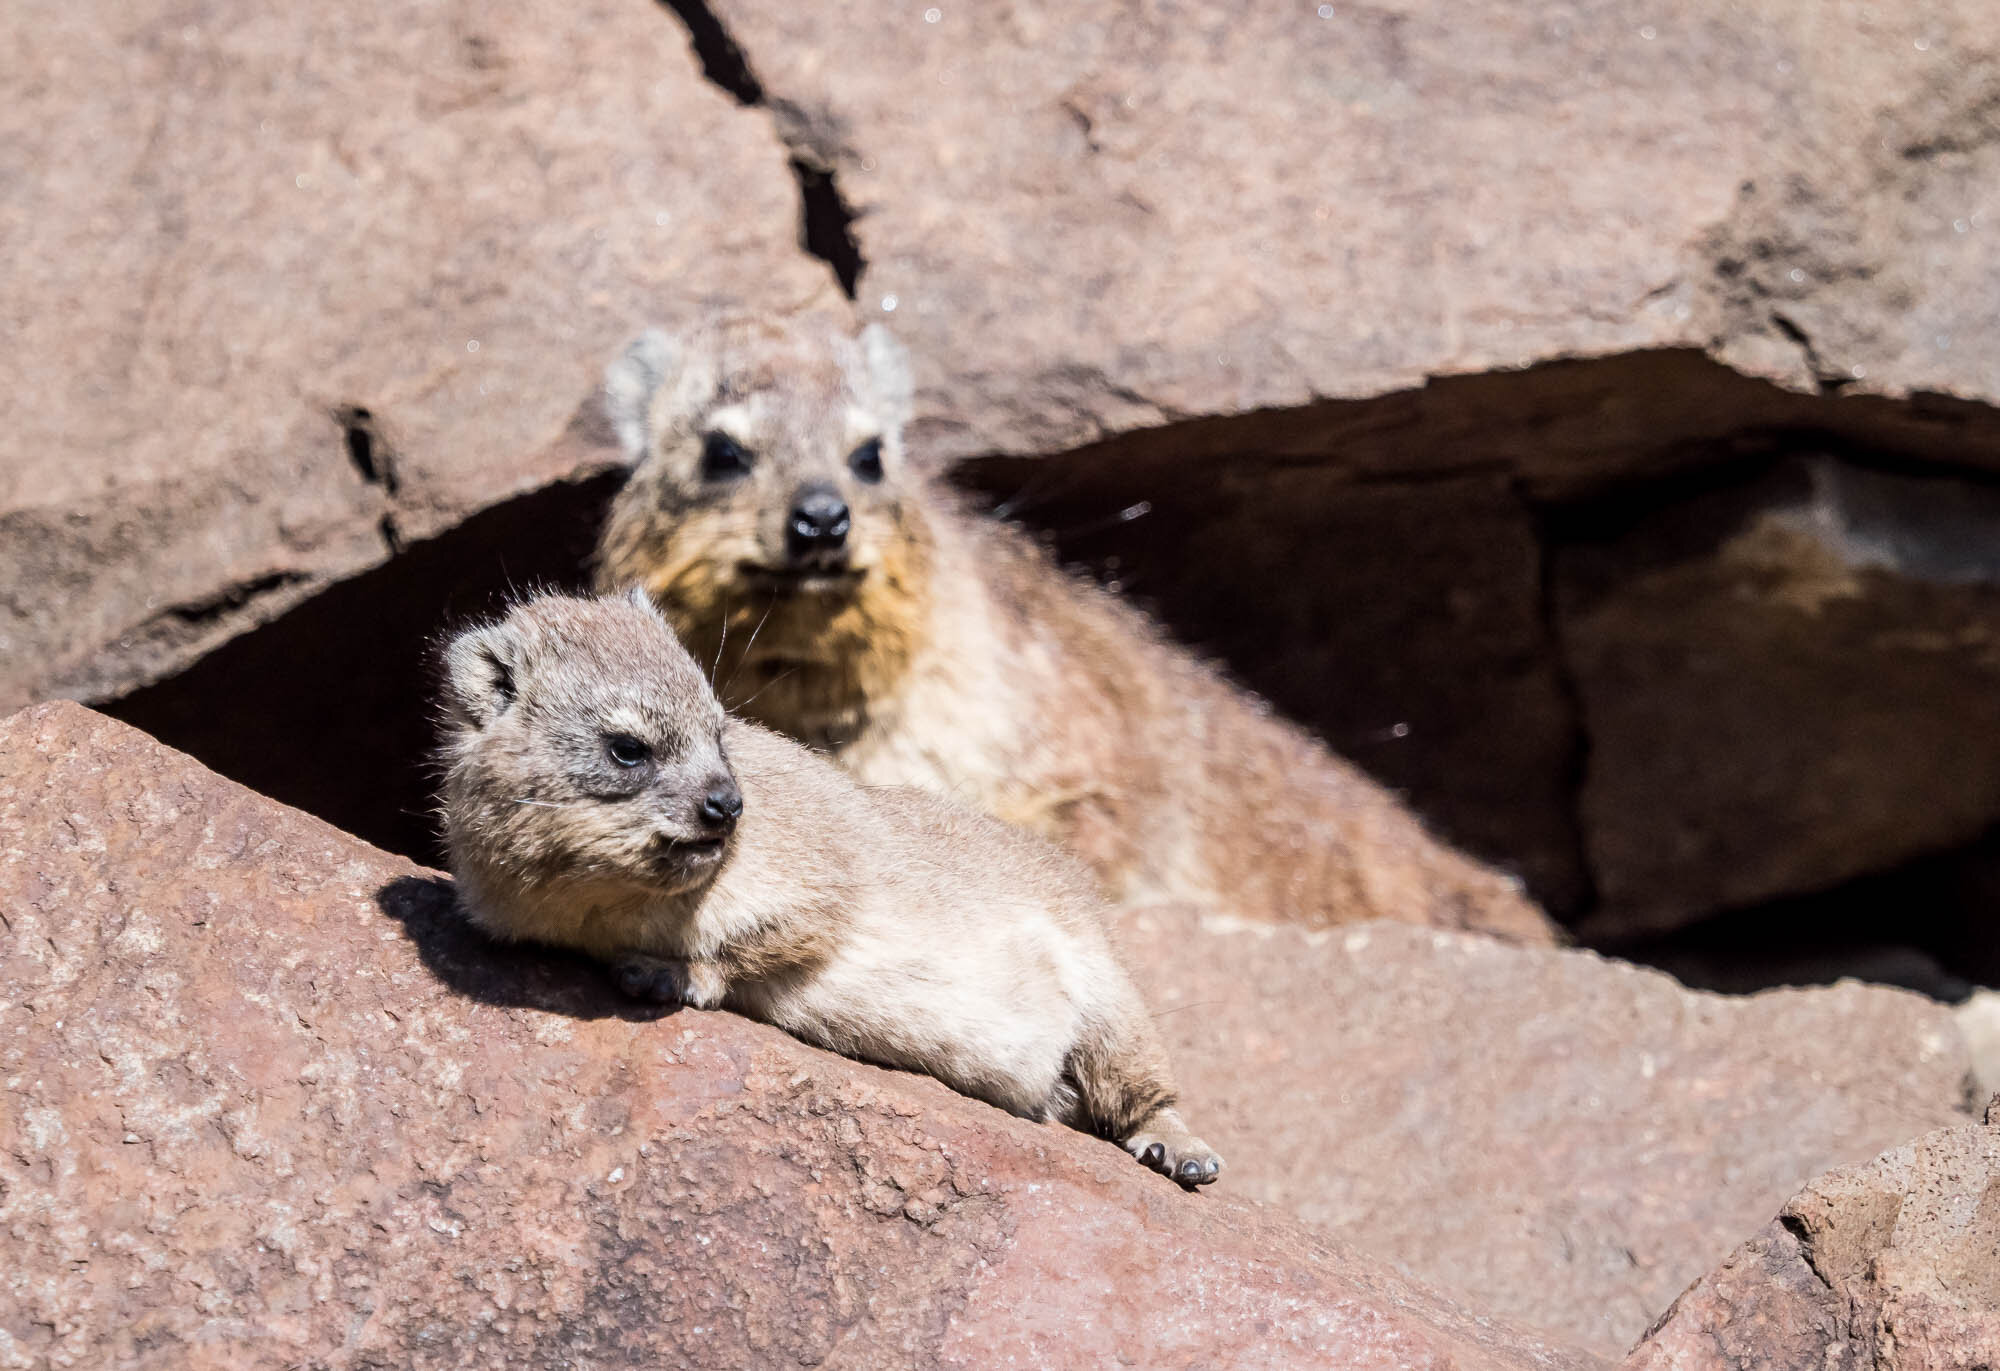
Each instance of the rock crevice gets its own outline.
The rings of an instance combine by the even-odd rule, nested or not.
[[[768,109],[791,155],[788,164],[799,191],[799,243],[804,250],[827,264],[848,300],[854,300],[866,264],[854,232],[855,213],[840,190],[837,161],[826,152],[825,139],[815,135],[801,108],[783,100],[769,98],[747,54],[712,7],[701,0],[660,0],[682,21],[705,78],[747,107]]]

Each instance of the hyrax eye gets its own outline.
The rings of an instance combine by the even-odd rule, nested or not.
[[[636,768],[651,760],[652,754],[650,747],[641,740],[625,734],[609,734],[604,740],[606,754],[613,763],[623,768]]]
[[[721,432],[710,432],[704,437],[701,464],[701,474],[707,480],[721,480],[737,478],[748,474],[753,464],[753,456],[733,439]]]
[[[849,456],[848,461],[851,470],[858,479],[870,483],[881,482],[884,474],[881,457],[881,443],[879,439],[872,439],[857,447]]]

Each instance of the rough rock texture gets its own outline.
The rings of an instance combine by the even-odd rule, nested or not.
[[[1985,0],[1881,8],[1861,0],[1780,0],[1751,10],[1719,0],[1676,0],[1644,8],[1598,0],[1553,9],[1479,4],[1237,6],[1223,0],[911,6],[715,0],[795,148],[837,171],[867,266],[860,303],[911,334],[940,450],[1039,452],[1178,418],[1243,415],[1418,388],[1430,377],[1645,350],[1686,349],[1803,392],[1838,382],[1854,392],[1999,398],[2000,296],[1988,264],[2000,225],[2000,45]],[[1602,396],[1595,460],[1740,423],[1741,413],[1664,412],[1672,396]],[[1464,463],[1466,450],[1388,444],[1396,470]],[[1557,447],[1533,465],[1554,476],[1569,453]],[[1649,435],[1620,432],[1642,413],[1658,425]]]
[[[475,9],[458,0],[391,17],[351,3],[266,14],[241,0],[26,2],[0,19],[22,79],[0,118],[0,243],[15,271],[0,317],[0,709],[49,694],[110,698],[501,500],[616,463],[564,425],[605,357],[638,323],[728,301],[772,311],[844,306],[800,232],[913,347],[926,451],[966,459],[1018,515],[1067,533],[1188,635],[1396,788],[1449,838],[1511,866],[1561,915],[1605,907],[1598,933],[1665,927],[1724,902],[1811,890],[2000,822],[1998,732],[1959,729],[1937,804],[1905,805],[1911,777],[1937,759],[1956,697],[1985,680],[1982,612],[1941,595],[1914,640],[1856,651],[1874,615],[1902,612],[1894,576],[1802,629],[1721,607],[1668,640],[1605,609],[1582,628],[1591,665],[1660,671],[1613,709],[1569,658],[1551,579],[1567,545],[1560,505],[1630,479],[1640,508],[1672,501],[1655,480],[1798,448],[2000,470],[2000,300],[1989,264],[2000,223],[2000,39],[1983,0],[1896,7],[1855,0],[1498,6],[1157,4],[1150,0],[882,7],[764,0]],[[1838,708],[1748,748],[1700,738],[1705,689],[1731,727],[1834,704],[1864,658],[1887,714],[1918,725],[1890,765],[1865,729],[1850,760]],[[408,678],[400,659],[350,696],[341,750]],[[148,724],[241,712],[240,694],[151,700]],[[1798,644],[1805,664],[1758,687],[1761,656]],[[411,610],[454,596],[412,577],[393,586]],[[1881,825],[1817,822],[1835,796]],[[496,541],[476,558],[491,584],[515,565]],[[1777,794],[1767,756],[1807,758]],[[398,799],[377,833],[415,830]],[[1674,747],[1670,788],[1645,744]]]
[[[2000,1365],[2000,1098],[1984,1125],[1937,1131],[1864,1164],[1821,1176],[1785,1205],[1781,1215],[1679,1299],[1624,1365],[1631,1371],[1695,1371],[1752,1366],[1780,1371],[1976,1371]]]
[[[1936,807],[1853,841],[1840,824],[1788,847],[1824,797],[1862,794],[1857,820],[1901,805],[1900,767],[1870,791],[1870,752],[1819,793],[1839,755],[1797,772],[1801,792],[1774,796],[1744,773],[1776,747],[1807,753],[1851,721],[1839,712],[1755,750],[1690,745],[1704,711],[1687,707],[1655,741],[1679,770],[1661,777],[1616,736],[1599,755],[1537,573],[1561,554],[1544,524],[1549,504],[1829,439],[1870,459],[2000,468],[2000,285],[1990,267],[2000,217],[2000,38],[1985,0],[1894,7],[1853,0],[1673,0],[1641,8],[1610,0],[1556,6],[1153,3],[1148,0],[873,7],[715,0],[716,13],[796,152],[835,171],[865,263],[858,304],[908,337],[919,367],[922,438],[1016,513],[1163,610],[1173,625],[1398,787],[1451,838],[1515,866],[1558,912],[1592,908],[1599,880],[1627,910],[1641,882],[1653,907],[1605,926],[1628,932],[1669,916],[1653,868],[1690,854],[1677,829],[1704,813],[1719,827],[1768,802],[1771,820],[1730,829],[1760,861],[1694,852],[1680,909],[1734,885],[1753,900],[1810,889],[1951,842],[2000,817],[1982,775],[2000,772],[1999,734],[1959,730],[1962,783]],[[1905,756],[1911,773],[1932,761],[1953,690],[1987,670],[1973,642],[1946,653],[1910,646],[1871,655],[1893,715],[1934,720]],[[1602,651],[1669,669],[1686,645],[1635,633]],[[1809,636],[1808,666],[1851,653],[1853,634],[1774,634],[1769,655]],[[1743,723],[1785,701],[1749,690],[1720,702]],[[1832,668],[1809,681],[1814,706],[1849,679]],[[1657,815],[1611,815],[1634,796],[1659,797]],[[1670,503],[1677,492],[1642,484],[1636,505]],[[1598,793],[1576,804],[1581,758]],[[1183,528],[1207,531],[1191,556]]]
[[[54,693],[99,697],[158,675],[340,577],[518,491],[609,465],[611,454],[558,441],[606,357],[642,323],[724,299],[787,312],[835,295],[829,272],[797,247],[798,193],[768,121],[704,82],[672,17],[644,3],[435,4],[404,12],[349,2],[276,9],[239,0],[113,4],[25,0],[0,14],[0,40],[15,76],[0,116],[0,256],[10,265],[0,322],[0,709]]]
[[[731,1015],[634,1016],[591,967],[478,942],[454,916],[442,881],[222,780],[121,725],[68,704],[33,708],[0,726],[0,1233],[0,1367],[546,1367],[555,1365],[1212,1367],[1337,1366],[1586,1371],[1595,1359],[1474,1315],[1333,1241],[1232,1197],[1188,1196],[1091,1137],[1009,1118],[921,1078],[850,1064]]]
[[[1232,1189],[1320,1225],[1467,1300],[1615,1357],[1629,1347],[1676,1294],[1714,1264],[1810,1177],[1964,1117],[1968,1054],[1947,1009],[1908,993],[1854,985],[1735,998],[1686,991],[1666,977],[1583,953],[1503,948],[1486,940],[1380,924],[1316,934],[1159,908],[1123,914],[1119,941],[1153,1007],[1206,1136],[1229,1160]]]
[[[1826,459],[1783,464],[1765,475],[1669,505],[1557,556],[1557,624],[1591,744],[1579,810],[1601,907],[1586,926],[1595,935],[1650,931],[1878,870],[1979,837],[2000,811],[2000,601],[2000,489],[1962,481],[1882,474]]]

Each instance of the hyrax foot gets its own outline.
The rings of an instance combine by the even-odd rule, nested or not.
[[[620,990],[630,997],[661,1004],[677,1005],[691,1002],[689,966],[684,962],[634,954],[622,958],[612,964],[612,974]]]
[[[1210,1184],[1218,1178],[1222,1165],[1221,1157],[1192,1133],[1174,1110],[1164,1108],[1143,1123],[1138,1131],[1126,1138],[1123,1145],[1140,1162],[1188,1187]]]

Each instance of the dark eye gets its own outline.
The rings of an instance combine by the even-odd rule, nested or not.
[[[652,758],[651,749],[643,741],[626,734],[610,734],[604,739],[606,754],[615,764],[624,768],[637,768]]]
[[[705,479],[714,480],[737,478],[748,474],[753,464],[752,455],[732,438],[720,432],[711,432],[705,436],[701,462],[701,473]]]
[[[857,478],[868,483],[880,482],[884,475],[881,458],[881,443],[879,439],[872,439],[855,448],[848,458],[849,467]]]

